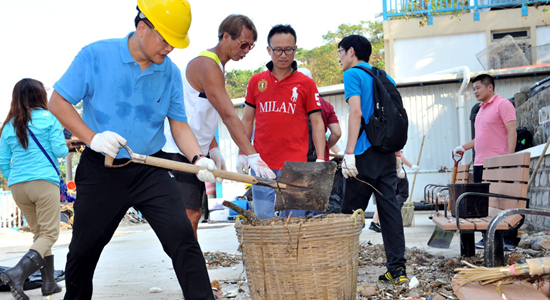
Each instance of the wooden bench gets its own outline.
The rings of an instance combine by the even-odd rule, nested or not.
[[[470,166],[470,164],[467,164],[463,165],[459,165],[457,169],[457,174],[455,183],[466,183],[473,182],[473,179],[470,178],[472,174],[472,173],[469,172]]]
[[[526,153],[518,153],[488,158],[484,160],[483,182],[490,183],[488,194],[467,192],[462,194],[456,201],[456,205],[457,219],[442,212],[437,212],[433,218],[433,222],[442,229],[446,231],[454,231],[459,230],[460,234],[461,248],[461,255],[468,257],[475,255],[475,231],[486,231],[493,217],[502,211],[511,208],[528,208],[527,187],[529,172],[530,153]],[[482,218],[460,218],[459,214],[458,205],[463,201],[468,201],[468,196],[484,196],[489,196],[489,216]],[[504,231],[520,227],[523,222],[523,215],[512,215],[503,219],[497,226],[495,236],[495,255],[503,257],[503,252],[502,235]],[[500,245],[496,245],[498,239]]]

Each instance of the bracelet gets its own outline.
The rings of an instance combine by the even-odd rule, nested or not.
[[[193,164],[195,164],[197,160],[201,158],[201,157],[205,157],[207,156],[202,154],[198,154],[194,156],[191,162]]]

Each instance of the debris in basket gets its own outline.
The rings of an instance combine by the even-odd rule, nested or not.
[[[218,251],[212,252],[207,252],[203,253],[206,264],[208,269],[216,269],[221,268],[230,267],[237,264],[240,264],[242,260],[241,255],[234,254],[230,254],[223,252]]]

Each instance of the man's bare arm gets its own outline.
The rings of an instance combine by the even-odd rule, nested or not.
[[[517,143],[517,139],[516,122],[514,119],[513,121],[506,122],[505,125],[508,135],[508,139],[507,143],[508,147],[508,153],[510,154],[515,152],[515,148]]]
[[[361,100],[360,96],[351,96],[348,101],[350,108],[350,112],[348,120],[348,138],[345,153],[354,153],[355,148],[361,125],[361,121],[362,113],[360,103],[361,105],[360,99]]]
[[[331,149],[337,143],[341,136],[341,129],[339,124],[337,123],[331,123],[333,124],[328,124],[328,128],[330,129],[331,133],[327,141],[328,148]]]
[[[92,145],[91,144],[92,139],[96,133],[87,126],[84,122],[71,103],[70,103],[58,93],[54,91],[48,104],[48,108],[51,113],[59,120],[61,124],[75,136],[88,145]]]
[[[172,135],[176,144],[181,152],[191,161],[194,156],[199,154],[203,154],[200,148],[197,140],[188,123],[181,122],[168,118],[170,125]]]
[[[212,106],[218,111],[222,120],[226,126],[233,140],[245,155],[250,155],[256,153],[256,152],[246,135],[243,124],[237,115],[233,104],[225,89],[225,82],[224,75],[217,63],[211,59],[193,62],[196,63],[200,63],[199,82]]]
[[[326,144],[324,128],[324,123],[322,119],[321,112],[310,113],[309,117],[312,125],[312,132],[313,140],[315,147],[318,159],[328,160],[329,159],[324,157]]]

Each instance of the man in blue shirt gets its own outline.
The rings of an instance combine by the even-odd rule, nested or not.
[[[55,90],[49,104],[50,110],[68,130],[85,142],[88,146],[82,154],[76,175],[78,195],[74,208],[76,217],[73,226],[73,234],[67,257],[65,299],[91,299],[93,290],[93,274],[103,248],[108,243],[125,213],[132,205],[140,211],[156,233],[165,251],[170,257],[185,299],[214,299],[203,255],[185,211],[185,207],[175,180],[170,175],[168,170],[140,164],[131,164],[123,168],[108,169],[104,167],[105,154],[115,158],[115,165],[125,162],[129,156],[124,150],[119,153],[120,146],[126,144],[137,153],[168,158],[161,150],[165,142],[164,132],[164,119],[168,117],[177,146],[196,165],[214,169],[215,163],[203,155],[195,137],[188,125],[183,102],[183,90],[180,71],[167,56],[175,48],[186,48],[190,42],[187,34],[191,20],[190,6],[186,0],[138,0],[138,14],[135,20],[136,30],[124,38],[98,41],[83,48],[62,77],[54,86]],[[197,176],[202,181],[215,182],[213,173],[203,169]],[[72,105],[83,100],[83,113],[82,120]]]
[[[383,153],[372,147],[364,130],[360,130],[362,117],[367,123],[374,110],[373,97],[373,78],[363,70],[353,67],[358,65],[373,69],[368,62],[372,51],[371,43],[364,37],[357,35],[351,35],[339,41],[338,48],[339,61],[342,67],[345,93],[345,97],[350,107],[350,112],[348,122],[348,137],[344,159],[342,163],[342,172],[346,179],[346,191],[342,205],[342,213],[350,213],[359,208],[365,210],[373,191],[372,185],[382,194],[376,194],[378,211],[387,261],[386,266],[388,271],[379,277],[379,283],[392,284],[408,281],[405,266],[406,261],[404,257],[405,245],[401,213],[395,194],[397,178],[395,153]]]

